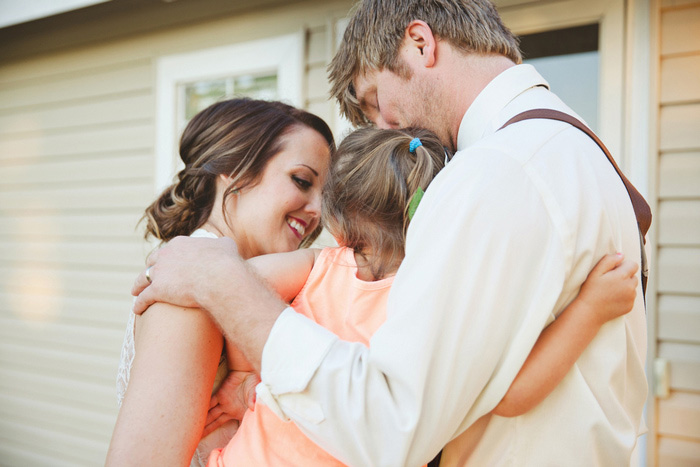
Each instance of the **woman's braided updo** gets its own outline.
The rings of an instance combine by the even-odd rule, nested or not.
[[[177,179],[145,210],[144,217],[146,224],[145,238],[152,236],[164,242],[180,235],[189,235],[206,222],[210,215],[215,201],[217,176],[223,174],[231,177],[232,182],[224,194],[224,199],[236,191],[259,182],[267,163],[281,150],[281,137],[297,126],[306,126],[320,133],[334,152],[334,142],[331,130],[321,118],[283,103],[240,98],[215,103],[197,114],[187,125],[180,140],[180,156],[185,166],[177,175]],[[303,245],[309,244],[320,234],[320,227],[305,239]]]

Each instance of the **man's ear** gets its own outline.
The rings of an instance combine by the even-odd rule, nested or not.
[[[404,42],[404,48],[408,58],[413,60],[417,59],[423,66],[428,67],[434,66],[436,59],[436,40],[429,25],[421,20],[414,20],[406,27]]]

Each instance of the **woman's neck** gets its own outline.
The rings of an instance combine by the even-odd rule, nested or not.
[[[237,238],[233,231],[226,223],[211,216],[200,228],[204,229],[220,237],[227,237],[233,239],[236,243],[238,249],[238,253],[244,261],[251,257],[242,240]]]
[[[200,228],[201,228],[216,235],[218,237],[223,237],[227,236],[225,233],[224,229],[222,229],[218,227],[216,222],[212,222],[211,218],[205,222]]]

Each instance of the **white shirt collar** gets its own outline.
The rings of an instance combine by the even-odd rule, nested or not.
[[[497,76],[480,92],[463,117],[458,133],[457,150],[463,150],[484,137],[487,132],[495,132],[498,128],[494,128],[494,120],[504,108],[508,104],[519,95],[533,87],[542,86],[549,88],[549,84],[535,69],[532,65],[521,64],[508,68]]]

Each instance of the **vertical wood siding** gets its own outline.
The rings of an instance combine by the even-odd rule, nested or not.
[[[658,466],[700,465],[700,1],[663,0],[660,5],[660,105],[659,110],[658,209],[656,220],[658,231],[658,251],[656,272],[658,276],[658,320],[657,324],[658,356],[670,361],[670,398],[657,400],[656,434]]]

